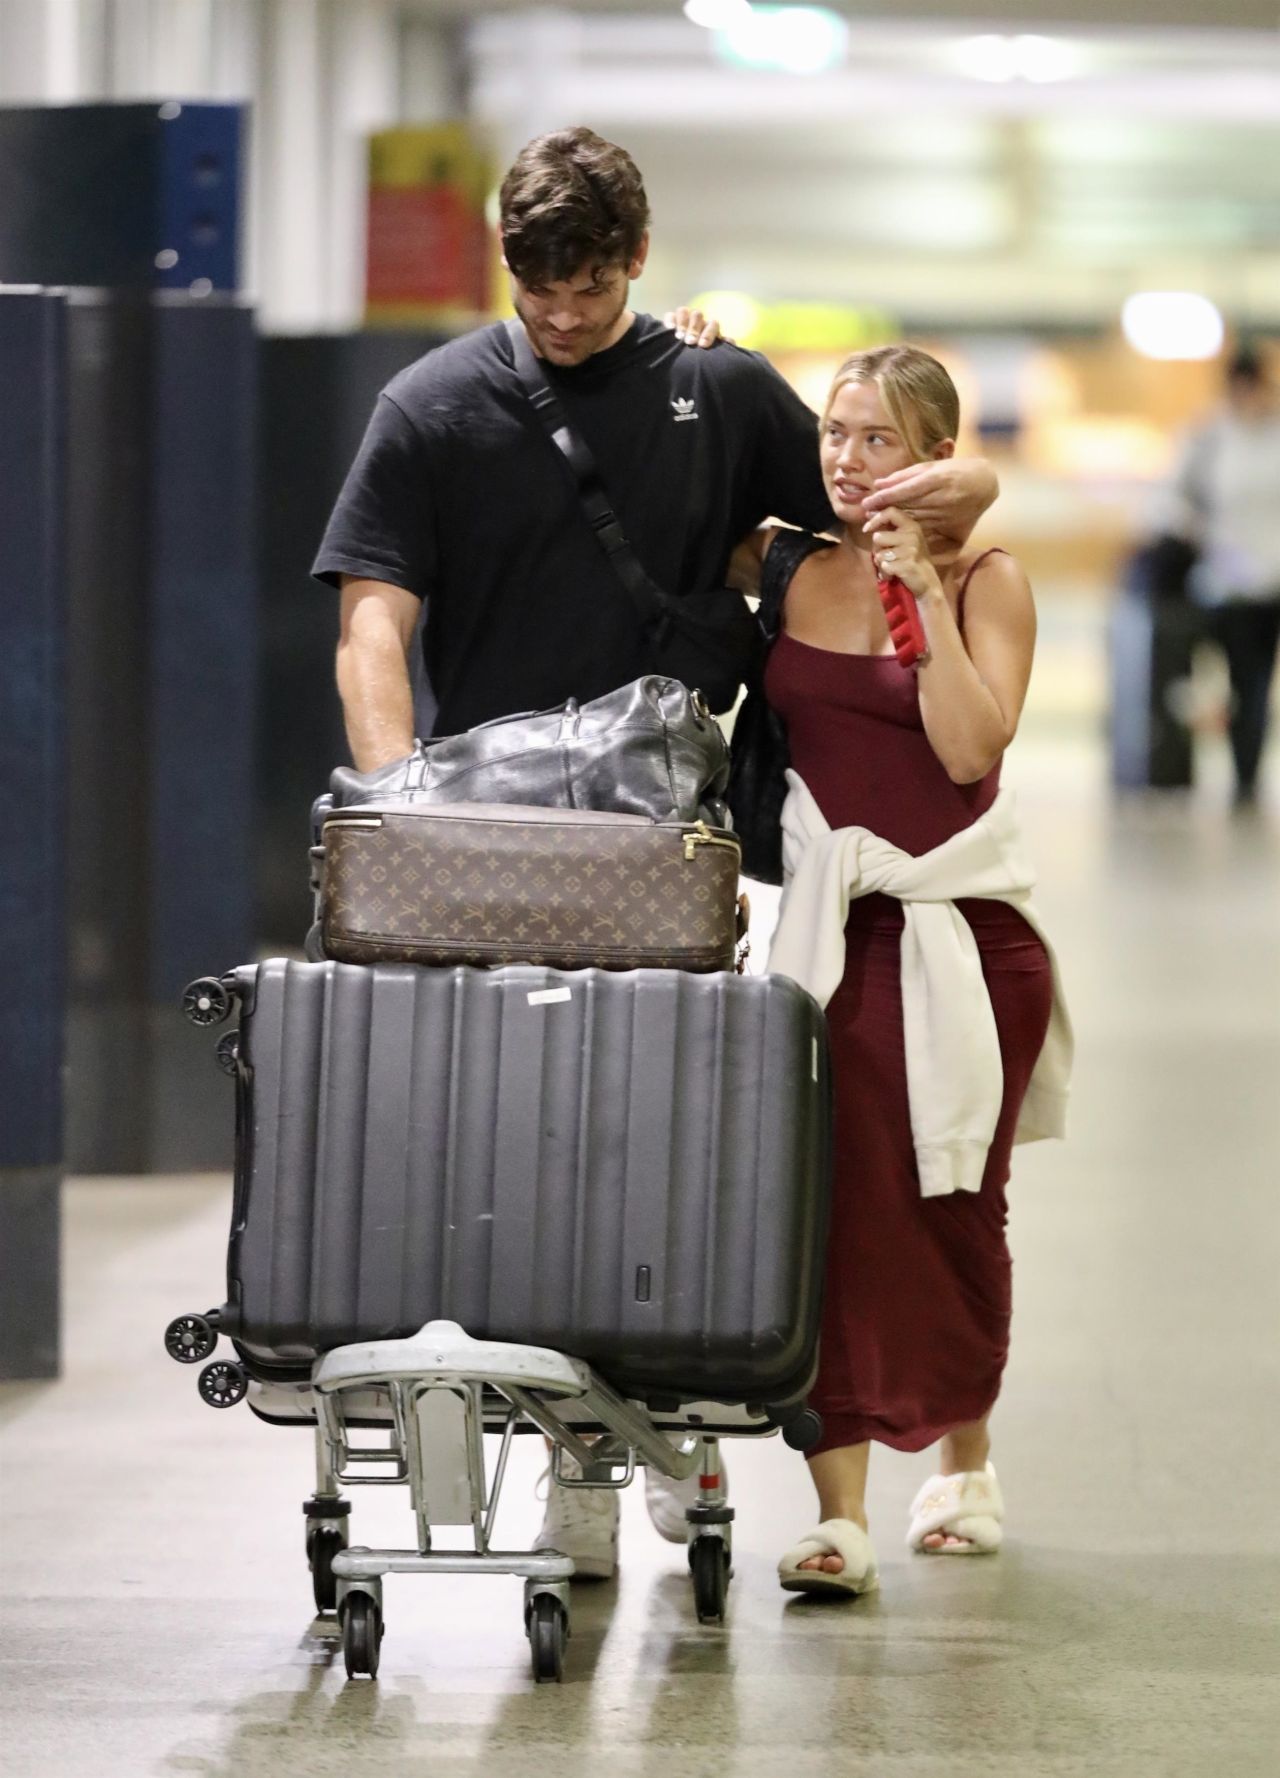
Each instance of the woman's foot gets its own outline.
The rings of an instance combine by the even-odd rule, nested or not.
[[[982,1469],[934,1476],[924,1483],[912,1503],[906,1545],[917,1552],[947,1555],[973,1555],[995,1553],[1002,1541],[1003,1500],[994,1468],[988,1461]]]
[[[875,1553],[864,1526],[846,1518],[831,1518],[825,1520],[784,1554],[778,1564],[780,1583],[784,1590],[818,1594],[856,1596],[875,1590],[878,1585],[878,1573]]]
[[[843,1571],[845,1564],[844,1557],[834,1549],[823,1553],[816,1553],[798,1563],[800,1570],[811,1570],[837,1575]],[[868,1523],[865,1511],[858,1509],[851,1509],[844,1514],[824,1516],[823,1525],[830,1523],[853,1524],[865,1535],[868,1531]]]
[[[991,1447],[987,1417],[980,1420],[956,1427],[940,1441],[940,1474],[931,1481],[930,1492],[936,1495],[940,1490],[934,1484],[944,1484],[950,1478],[987,1472]],[[972,1541],[944,1528],[927,1534],[921,1546],[926,1552],[958,1554],[975,1553]]]
[[[870,1445],[864,1442],[856,1445],[834,1447],[808,1458],[809,1468],[819,1499],[820,1532],[829,1524],[846,1525],[857,1531],[865,1543],[867,1530],[865,1498]],[[845,1570],[845,1556],[841,1549],[829,1543],[810,1552],[796,1562],[797,1571],[840,1576]],[[795,1550],[788,1552],[783,1561],[795,1555]]]

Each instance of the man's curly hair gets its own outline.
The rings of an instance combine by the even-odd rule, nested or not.
[[[628,153],[583,126],[548,133],[526,144],[507,174],[500,190],[500,216],[505,260],[521,284],[552,283],[572,278],[584,267],[590,270],[631,264],[649,223],[649,206],[640,174]]]

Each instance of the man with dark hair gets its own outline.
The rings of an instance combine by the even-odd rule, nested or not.
[[[508,327],[500,323],[451,341],[399,373],[383,392],[333,513],[313,571],[342,592],[337,675],[354,763],[367,771],[409,754],[415,737],[409,658],[420,626],[426,675],[436,704],[434,733],[453,733],[514,712],[593,698],[654,670],[653,641],[581,510],[572,476],[545,432],[518,377]],[[764,358],[728,344],[691,352],[669,326],[629,308],[629,289],[647,256],[649,211],[642,179],[629,154],[583,127],[540,136],[521,152],[500,188],[500,225],[513,302],[545,376],[593,453],[625,534],[652,580],[675,599],[720,588],[734,544],[769,517],[819,532],[833,524],[819,469],[816,418]],[[881,503],[901,506],[943,534],[964,538],[997,491],[987,464],[956,459],[916,467],[887,482]],[[612,1574],[616,1559],[617,1494],[552,1486],[541,1543],[573,1555],[582,1576]],[[646,1493],[662,1534],[684,1541],[683,1503],[674,1485],[652,1476]]]
[[[584,266],[594,270],[644,263],[650,209],[638,169],[625,151],[582,128],[554,132],[530,143],[509,170],[500,191],[504,262],[513,276],[527,287],[551,280],[572,280]],[[611,319],[615,324],[626,302],[626,285],[618,286],[621,302]],[[587,355],[585,348],[573,363]]]

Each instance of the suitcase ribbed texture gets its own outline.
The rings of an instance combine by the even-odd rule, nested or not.
[[[492,971],[274,961],[242,972],[239,1174],[230,1271],[239,1342],[251,1358],[299,1362],[352,1339],[404,1336],[435,1316],[456,1320],[473,1335],[545,1344],[588,1359],[620,1385],[725,1400],[782,1400],[808,1386],[816,1344],[828,1171],[828,1093],[823,1016],[810,998],[785,979],[510,968]]]

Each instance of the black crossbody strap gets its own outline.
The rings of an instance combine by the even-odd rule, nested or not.
[[[781,609],[791,582],[798,568],[807,557],[821,549],[832,547],[829,541],[807,532],[779,529],[773,540],[765,557],[761,572],[760,597],[757,618],[766,640],[771,643],[780,629]]]
[[[583,438],[572,428],[560,400],[546,379],[520,319],[512,317],[505,323],[512,343],[515,371],[541,424],[570,467],[575,480],[580,506],[616,575],[647,624],[672,614],[677,603],[660,589],[641,565],[618,521],[593,454]]]

